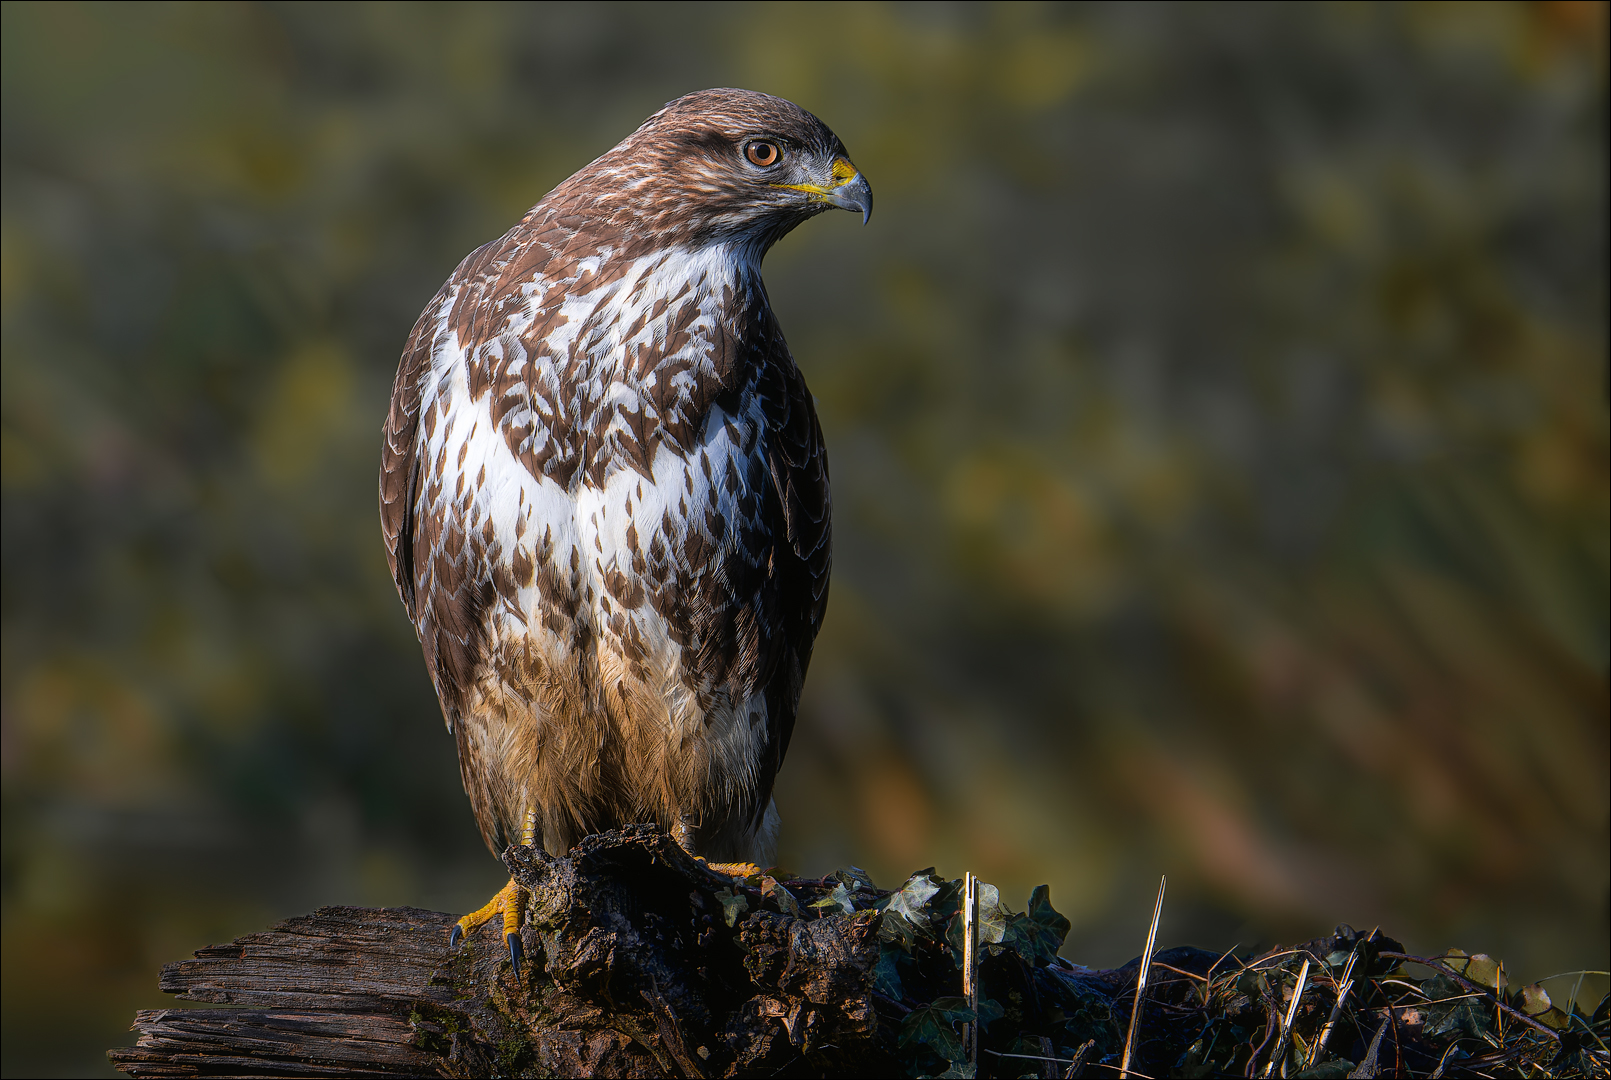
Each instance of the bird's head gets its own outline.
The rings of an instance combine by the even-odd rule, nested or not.
[[[669,103],[617,146],[561,186],[613,228],[694,244],[738,241],[764,250],[802,221],[828,209],[841,208],[871,217],[871,187],[853,164],[839,138],[814,115],[781,98],[739,89],[715,89],[692,93]]]

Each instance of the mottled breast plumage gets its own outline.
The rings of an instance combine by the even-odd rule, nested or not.
[[[733,858],[767,857],[776,814],[767,811],[826,600],[831,554],[826,453],[810,396],[770,309],[759,269],[766,248],[801,220],[835,205],[868,210],[871,196],[836,138],[811,115],[782,100],[742,91],[708,91],[673,102],[622,143],[553,191],[506,234],[468,255],[422,313],[404,351],[386,424],[381,479],[382,524],[397,588],[413,621],[458,750],[462,777],[489,845],[500,851],[530,818],[548,847],[560,851],[590,831],[635,821],[657,821],[695,852]]]

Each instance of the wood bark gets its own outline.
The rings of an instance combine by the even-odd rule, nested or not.
[[[324,908],[165,967],[160,988],[204,1007],[142,1011],[136,1017],[137,1045],[109,1052],[113,1066],[135,1077],[402,1075],[406,1076],[542,1075],[616,1077],[776,1075],[899,1075],[891,1025],[880,1027],[869,978],[879,955],[877,911],[807,919],[798,902],[823,883],[790,882],[745,889],[707,868],[651,827],[634,827],[589,838],[561,860],[528,848],[511,848],[504,861],[534,897],[522,938],[526,961],[517,981],[497,925],[488,923],[455,949],[447,945],[454,915],[410,909]]]

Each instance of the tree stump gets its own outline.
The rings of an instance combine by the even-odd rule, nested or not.
[[[763,881],[749,888],[705,867],[652,827],[637,826],[589,838],[561,860],[529,848],[512,848],[504,861],[534,898],[522,936],[526,961],[518,982],[497,926],[488,923],[453,950],[447,940],[456,916],[412,909],[325,908],[165,967],[159,986],[180,999],[228,1007],[142,1011],[137,1017],[138,1045],[108,1052],[115,1067],[135,1077],[333,1075],[541,1075],[639,1077],[785,1074],[792,1066],[814,1075],[898,1075],[891,1028],[879,1026],[870,980],[879,956],[878,911],[807,919],[799,904],[824,883]]]

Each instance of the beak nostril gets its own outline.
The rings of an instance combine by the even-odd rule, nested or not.
[[[847,210],[858,211],[862,214],[864,226],[870,219],[873,202],[871,188],[863,175],[857,173],[832,191],[826,200],[833,205]]]

